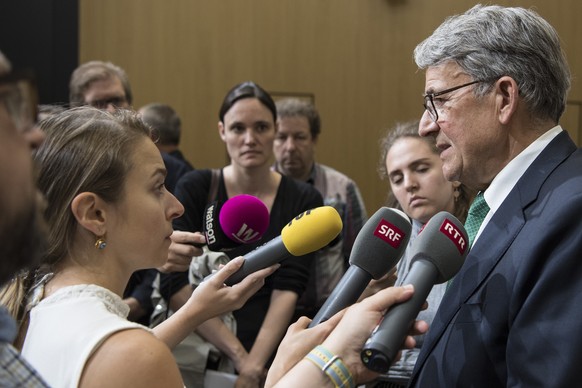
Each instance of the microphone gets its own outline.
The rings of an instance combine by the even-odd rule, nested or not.
[[[283,228],[280,235],[245,255],[244,263],[236,272],[226,279],[225,284],[230,286],[241,281],[249,274],[279,262],[290,256],[301,256],[323,248],[339,234],[342,228],[342,221],[336,209],[330,206],[323,206],[300,213]]]
[[[412,298],[391,308],[384,316],[365,344],[361,353],[361,360],[367,368],[376,372],[386,373],[394,360],[411,326],[419,312],[434,284],[444,283],[453,277],[462,266],[469,250],[467,234],[461,222],[449,213],[442,211],[433,216],[424,227],[411,245],[411,268],[401,284],[412,284],[415,290]]]
[[[311,322],[308,327],[313,327],[327,320],[345,307],[349,306],[356,302],[367,286],[372,278],[378,279],[385,275],[399,260],[407,246],[411,232],[411,223],[408,217],[401,210],[385,207],[381,207],[364,225],[356,237],[350,254],[349,267],[332,292]]]
[[[207,206],[204,213],[203,230],[206,240],[206,244],[209,250],[214,251],[227,251],[236,247],[242,244],[249,244],[260,240],[267,229],[269,224],[269,211],[263,202],[259,199],[251,195],[242,194],[232,197],[223,203],[215,201]],[[196,246],[203,247],[203,245],[195,244]]]

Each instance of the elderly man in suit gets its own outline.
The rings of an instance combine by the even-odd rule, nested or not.
[[[536,13],[527,9],[477,5],[465,13],[448,19],[415,49],[415,62],[425,72],[425,110],[420,127],[421,136],[435,136],[446,178],[458,180],[480,191],[488,206],[469,255],[445,296],[417,361],[411,384],[416,387],[494,387],[517,386],[558,387],[581,386],[582,376],[577,360],[582,349],[582,261],[582,153],[558,123],[565,107],[570,81],[570,72],[555,29]]]

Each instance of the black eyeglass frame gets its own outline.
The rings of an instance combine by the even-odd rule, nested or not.
[[[433,93],[429,93],[424,95],[424,101],[423,106],[429,114],[435,123],[438,122],[438,112],[434,103],[434,98],[443,95],[460,89],[468,86],[487,81],[483,80],[476,80],[470,82],[437,92]]]

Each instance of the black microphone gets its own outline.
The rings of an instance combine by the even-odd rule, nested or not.
[[[407,216],[401,211],[397,209],[382,207],[365,223],[355,239],[349,259],[350,266],[333,290],[308,327],[312,327],[327,320],[342,309],[355,303],[362,294],[372,278],[378,279],[387,274],[399,260],[407,246],[411,232],[411,223]]]
[[[403,343],[410,328],[421,309],[434,284],[444,283],[453,277],[460,269],[469,250],[467,234],[461,222],[449,213],[444,211],[438,213],[430,219],[410,246],[411,262],[410,270],[403,280],[402,285],[410,284],[414,285],[414,293],[411,299],[390,308],[365,344],[361,353],[361,359],[368,369],[382,373],[387,373]]]
[[[241,281],[249,274],[279,262],[290,256],[302,256],[320,249],[324,247],[340,233],[342,228],[342,221],[336,209],[330,206],[321,206],[298,215],[282,229],[281,235],[258,247],[244,256],[245,260],[239,270],[226,279],[225,284],[230,286]]]

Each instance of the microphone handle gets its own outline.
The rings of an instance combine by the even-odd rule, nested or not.
[[[335,287],[332,292],[311,322],[308,327],[311,328],[322,322],[326,321],[342,309],[355,303],[362,294],[373,276],[356,265],[351,265]]]
[[[277,263],[290,256],[291,256],[282,241],[281,235],[262,245],[245,255],[244,254],[245,259],[242,266],[236,272],[226,279],[225,284],[231,286],[243,280],[247,275]]]
[[[415,287],[413,297],[405,302],[395,305],[390,308],[365,344],[361,353],[362,362],[369,369],[381,373],[387,373],[398,352],[401,348],[404,340],[427,297],[438,278],[438,271],[434,264],[427,260],[420,259],[413,262],[410,270],[401,284],[411,284]]]

